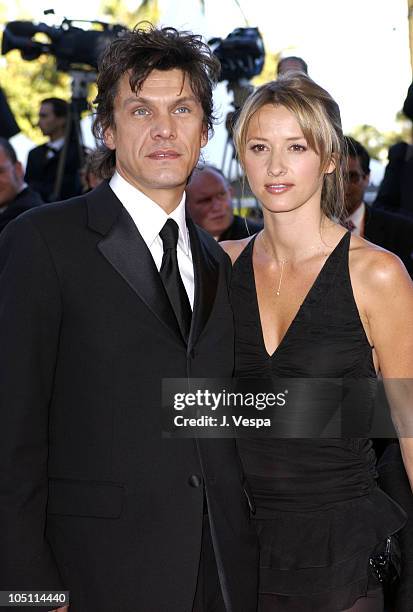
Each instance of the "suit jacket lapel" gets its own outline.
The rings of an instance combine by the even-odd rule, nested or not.
[[[179,327],[152,256],[129,214],[115,195],[107,183],[104,183],[87,195],[88,219],[89,227],[103,235],[97,246],[102,254],[160,321],[182,340]]]
[[[187,224],[189,232],[194,270],[195,291],[193,315],[188,347],[189,349],[195,345],[209,318],[216,296],[219,272],[219,264],[208,248],[206,239],[202,231],[197,229],[191,219],[187,218]]]
[[[386,231],[384,225],[380,221],[375,215],[373,211],[366,205],[365,207],[364,226],[364,237],[372,242],[376,244],[383,244],[384,239]]]

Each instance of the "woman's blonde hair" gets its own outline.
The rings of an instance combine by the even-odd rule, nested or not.
[[[240,163],[244,167],[246,145],[248,128],[253,115],[266,105],[282,106],[286,108],[294,115],[298,122],[309,147],[320,156],[320,172],[324,173],[333,159],[335,166],[334,171],[324,175],[324,179],[321,200],[321,209],[327,217],[341,219],[344,214],[344,187],[343,174],[345,167],[345,146],[341,124],[340,111],[337,104],[327,91],[322,88],[307,76],[301,73],[289,73],[277,80],[269,82],[259,87],[249,96],[244,104],[234,127],[234,141]]]

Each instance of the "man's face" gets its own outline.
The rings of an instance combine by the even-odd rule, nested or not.
[[[189,211],[193,221],[213,236],[217,238],[230,226],[233,220],[233,215],[231,195],[231,190],[225,179],[216,171],[209,169],[195,171],[186,190],[186,200]]]
[[[364,174],[359,159],[349,156],[347,161],[348,165],[347,175],[345,177],[345,205],[347,214],[350,215],[362,204],[364,197],[365,190],[367,189],[369,182],[369,174]]]
[[[199,158],[200,148],[207,144],[207,133],[202,106],[192,91],[188,77],[179,68],[163,71],[153,70],[144,82],[137,94],[130,89],[128,73],[122,76],[114,103],[114,126],[105,130],[105,144],[116,152],[116,168],[121,176],[169,212],[175,208],[181,199],[188,178]]]
[[[57,117],[54,112],[52,103],[45,103],[41,105],[39,113],[39,120],[38,125],[44,135],[53,138],[57,136],[63,135],[66,120],[65,117]]]
[[[0,207],[9,204],[16,196],[20,192],[23,182],[23,169],[20,162],[12,163],[1,147],[0,148]]]

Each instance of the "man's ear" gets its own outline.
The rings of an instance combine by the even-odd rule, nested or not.
[[[208,126],[204,124],[202,128],[201,137],[201,148],[203,148],[207,144],[209,139],[208,136]]]
[[[108,127],[104,132],[103,134],[104,138],[104,142],[107,147],[112,150],[115,150],[116,146],[115,141],[115,132],[114,128],[110,127]]]
[[[367,189],[368,184],[369,186],[370,180],[370,171],[364,175],[364,183]]]
[[[67,121],[68,120],[66,116],[62,117],[57,117],[57,118],[59,125],[60,129],[64,131],[66,129],[66,125]]]
[[[22,164],[20,161],[17,161],[14,165],[14,170],[15,174],[19,181],[23,181],[25,172]]]

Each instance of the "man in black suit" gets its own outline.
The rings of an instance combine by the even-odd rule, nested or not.
[[[388,163],[386,167],[383,179],[380,185],[376,200],[373,205],[376,208],[384,209],[402,214],[413,219],[413,145],[403,141],[396,143],[389,148],[388,155]],[[413,82],[409,87],[407,95],[403,105],[403,113],[413,122]]]
[[[396,214],[370,207],[364,203],[364,194],[369,182],[370,170],[370,156],[362,144],[350,137],[346,137],[346,141],[348,153],[347,159],[348,171],[346,178],[345,193],[346,212],[348,216],[347,223],[354,233],[398,255],[408,270],[409,274],[413,277],[413,221]]]
[[[378,193],[373,205],[375,209],[382,209],[397,213],[413,218],[413,145],[402,141],[396,143],[389,148],[388,155],[388,161],[382,181],[379,187]]]
[[[4,229],[9,222],[27,210],[43,203],[39,195],[28,187],[23,178],[24,172],[22,165],[18,160],[14,149],[10,143],[4,138],[0,138],[0,232]]]
[[[48,98],[42,101],[39,112],[39,126],[44,136],[49,138],[48,142],[31,150],[28,157],[25,178],[26,182],[35,190],[39,192],[45,202],[50,202],[75,196],[81,194],[80,168],[81,164],[78,145],[74,133],[69,130],[69,106],[67,102],[59,98]],[[64,158],[64,166],[60,185],[57,180],[60,161],[63,154]]]
[[[0,590],[71,590],[70,612],[255,612],[257,588],[257,548],[248,513],[253,509],[233,439],[166,439],[161,437],[161,380],[167,378],[231,377],[233,365],[233,325],[228,293],[230,262],[217,243],[185,218],[184,188],[211,128],[212,86],[219,73],[218,62],[199,37],[170,28],[127,31],[107,48],[100,66],[95,129],[107,145],[101,152],[100,173],[113,178],[86,195],[27,213],[7,227],[0,240],[0,410]]]
[[[262,229],[262,224],[234,214],[232,200],[232,189],[227,179],[220,170],[210,165],[195,167],[186,189],[186,202],[188,211],[194,222],[214,237],[217,241],[230,240],[237,240],[254,234]]]

